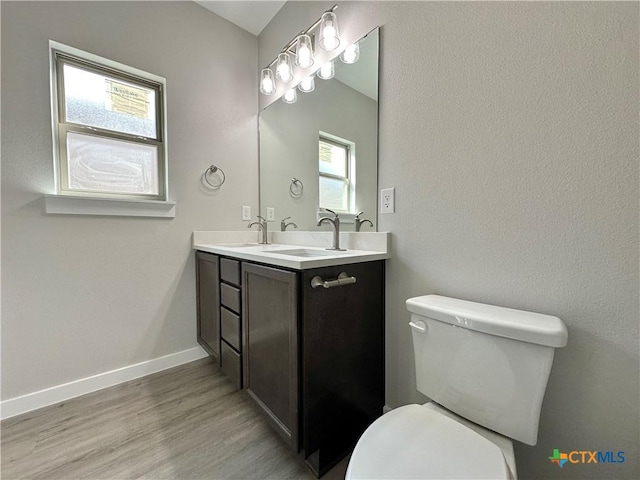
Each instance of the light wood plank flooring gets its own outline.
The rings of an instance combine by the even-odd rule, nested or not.
[[[267,423],[264,417],[245,392],[234,390],[233,386],[209,359],[204,359],[2,421],[1,428],[2,479],[198,479],[315,479],[300,456],[293,453]],[[343,478],[348,461],[344,460],[322,478],[330,480]]]

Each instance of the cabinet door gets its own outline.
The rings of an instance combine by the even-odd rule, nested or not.
[[[210,355],[219,361],[220,359],[220,315],[219,280],[219,258],[215,255],[197,251],[196,256],[197,296],[198,342]]]
[[[307,464],[318,476],[322,475],[353,449],[359,437],[370,424],[381,415],[384,402],[384,261],[371,262],[319,268],[303,271],[301,283],[302,307],[301,338],[303,343],[302,374],[302,446]],[[336,279],[342,271],[356,278],[356,283],[328,288],[310,286],[312,278],[319,275],[324,281]]]
[[[242,262],[243,299],[243,337],[244,385],[250,395],[265,412],[276,429],[295,451],[298,452],[298,351],[297,328],[298,305],[297,298],[297,273]]]

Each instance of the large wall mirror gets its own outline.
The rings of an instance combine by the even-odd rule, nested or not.
[[[266,219],[269,207],[274,209],[274,229],[279,230],[281,219],[291,217],[286,223],[294,222],[300,230],[325,230],[327,226],[317,227],[318,216],[323,208],[330,208],[340,215],[342,231],[354,231],[355,225],[354,216],[361,211],[360,220],[369,219],[371,223],[362,223],[360,232],[376,231],[377,225],[378,63],[379,29],[377,27],[359,41],[360,55],[356,63],[348,64],[336,58],[334,79],[324,80],[315,76],[315,89],[309,93],[297,92],[297,101],[291,105],[279,99],[260,112],[259,123],[260,149],[260,212]]]

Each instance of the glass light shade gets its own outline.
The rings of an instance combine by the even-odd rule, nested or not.
[[[308,93],[314,90],[315,86],[313,74],[309,76],[304,78],[298,86],[299,90],[303,92]]]
[[[303,34],[298,37],[296,44],[296,51],[295,64],[302,68],[308,68],[312,66],[314,62],[313,53],[312,43],[309,35]]]
[[[297,92],[295,87],[290,89],[285,92],[282,98],[283,102],[287,103],[288,104],[292,104],[296,102],[297,100]]]
[[[322,79],[327,80],[333,78],[335,74],[335,70],[334,63],[335,62],[331,61],[322,65],[322,66],[317,72],[317,76]]]
[[[293,79],[293,75],[291,61],[288,54],[283,52],[278,55],[276,71],[276,78],[281,81],[286,83],[291,81]]]
[[[336,15],[332,12],[325,12],[321,18],[319,42],[320,45],[324,50],[329,51],[336,49],[340,44],[338,27]]]
[[[360,43],[356,42],[345,49],[341,55],[340,58],[342,62],[348,64],[352,64],[356,62],[359,58],[360,52],[359,48],[359,44]]]
[[[266,95],[271,95],[276,91],[274,78],[273,73],[269,68],[262,69],[261,75],[260,88],[260,92]]]

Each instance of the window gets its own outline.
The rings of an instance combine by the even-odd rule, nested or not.
[[[355,203],[353,153],[355,145],[351,142],[331,136],[331,139],[325,134],[321,134],[319,138],[319,207],[345,213],[352,211]]]
[[[57,194],[119,199],[167,200],[167,180],[164,108],[165,79],[58,43],[50,42],[52,69],[52,113]]]

